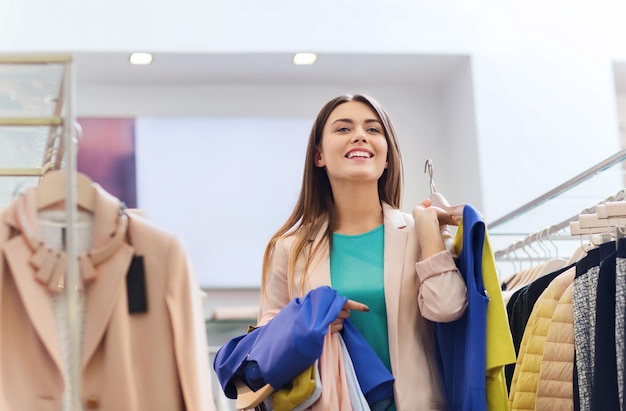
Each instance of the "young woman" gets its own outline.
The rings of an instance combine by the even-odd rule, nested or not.
[[[412,215],[400,211],[403,176],[402,162],[397,140],[391,121],[382,106],[372,98],[364,95],[343,95],[329,101],[321,110],[312,128],[306,154],[303,181],[298,201],[291,215],[269,242],[264,257],[259,325],[267,324],[292,298],[305,295],[308,291],[321,286],[330,286],[349,299],[325,338],[319,365],[322,382],[322,394],[312,410],[351,410],[342,365],[340,342],[336,333],[341,330],[343,320],[349,316],[353,323],[394,376],[394,404],[390,409],[401,411],[444,410],[445,406],[441,392],[435,357],[433,322],[451,322],[464,314],[467,303],[466,287],[449,251],[445,247],[440,229],[448,224],[459,224],[456,218],[425,200],[412,210]]]

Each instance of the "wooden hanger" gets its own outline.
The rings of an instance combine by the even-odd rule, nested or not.
[[[61,170],[55,170],[46,172],[41,178],[39,184],[36,189],[37,199],[37,210],[41,210],[58,206],[64,204],[66,196],[66,182],[67,176],[65,172]],[[95,203],[97,196],[96,188],[93,182],[89,177],[82,173],[76,172],[76,182],[77,186],[76,195],[77,206],[86,211],[94,213],[95,208]]]
[[[572,254],[572,255],[566,264],[566,265],[570,265],[577,262],[578,261],[587,255],[587,252],[590,247],[586,247],[585,245],[581,244],[580,246],[576,248]]]
[[[626,217],[626,201],[618,201],[614,202],[607,202],[596,207],[598,219],[608,219],[616,217]]]
[[[581,240],[581,244],[572,254],[566,265],[572,264],[578,261],[587,255],[588,251],[595,246],[592,240],[592,236],[596,234],[603,234],[607,232],[607,228],[606,224],[601,227],[592,227],[590,226],[584,229],[580,227],[580,221],[573,221],[569,223],[570,233],[572,235],[576,235],[580,236]],[[582,236],[589,235],[590,240],[589,244],[586,245],[582,243]]]
[[[248,410],[253,409],[264,401],[274,390],[270,384],[266,384],[255,392],[249,387],[239,378],[235,377],[234,380],[237,392],[236,407],[239,410]]]

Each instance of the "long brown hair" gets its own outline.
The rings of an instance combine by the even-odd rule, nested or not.
[[[333,196],[326,169],[315,165],[315,155],[321,145],[324,127],[330,115],[336,107],[347,102],[355,101],[365,104],[375,112],[381,122],[388,145],[388,165],[378,181],[378,191],[380,200],[400,209],[403,181],[403,167],[395,131],[387,113],[374,98],[361,94],[338,96],[325,104],[320,111],[312,127],[307,147],[302,184],[298,200],[291,214],[287,220],[273,236],[266,247],[263,260],[262,291],[264,293],[271,257],[277,242],[281,238],[293,235],[297,236],[288,258],[287,276],[290,295],[294,290],[294,282],[295,268],[298,257],[303,254],[324,224],[329,223],[322,238],[306,255],[304,270],[300,283],[300,290],[303,290],[309,268],[315,256],[321,251],[322,247],[331,243],[334,223],[333,208]]]

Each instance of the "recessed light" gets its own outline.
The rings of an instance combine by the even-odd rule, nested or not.
[[[295,54],[293,59],[293,63],[297,65],[310,65],[315,63],[317,58],[317,54],[313,53],[299,53]]]
[[[136,53],[132,53],[130,56],[130,63],[134,65],[144,65],[151,64],[153,57],[151,53],[137,52]]]

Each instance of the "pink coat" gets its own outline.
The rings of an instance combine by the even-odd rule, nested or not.
[[[394,388],[397,411],[445,410],[437,373],[434,352],[434,333],[431,321],[453,321],[463,314],[467,304],[465,284],[448,251],[441,252],[419,263],[420,249],[412,216],[384,204],[384,281],[388,326],[389,346],[392,370],[395,380]],[[312,267],[305,289],[297,291],[295,296],[289,293],[286,274],[288,253],[294,242],[294,237],[287,237],[277,242],[272,258],[264,294],[261,298],[259,324],[265,324],[294,297],[303,295],[311,289],[330,284],[330,261],[328,251],[318,257]],[[322,380],[322,395],[314,405],[312,410],[351,410],[343,369],[339,341],[337,334],[327,334],[320,362],[320,373]],[[304,262],[302,258],[297,264],[294,284],[299,285]],[[314,241],[319,241],[326,228],[322,227]]]
[[[96,277],[86,285],[86,310],[82,349],[81,376],[83,407],[87,409],[137,411],[214,410],[208,384],[209,368],[205,336],[196,323],[201,319],[193,305],[197,298],[184,251],[176,239],[139,218],[130,217],[127,235],[108,258],[95,266]],[[34,253],[18,228],[18,211],[34,232],[38,231],[33,191],[29,191],[0,214],[0,348],[0,409],[8,411],[37,410],[60,410],[64,384],[61,372],[61,355],[49,290],[35,279],[36,272],[30,260]],[[93,224],[94,234],[92,243],[95,248],[107,242],[118,223],[119,201],[98,188]],[[129,315],[125,279],[133,255],[144,255],[148,308],[147,313]]]

